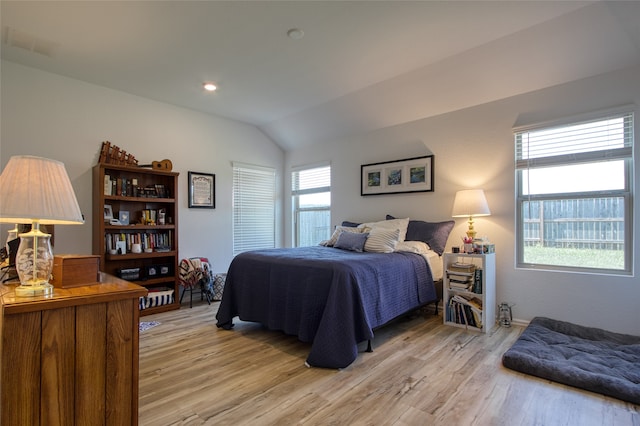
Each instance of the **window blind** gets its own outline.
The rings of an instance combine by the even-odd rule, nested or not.
[[[601,161],[629,158],[632,156],[633,132],[633,113],[627,112],[593,120],[553,127],[516,131],[516,169],[523,169],[562,164]]]
[[[275,169],[233,162],[233,248],[234,256],[245,251],[257,249],[275,248],[275,208],[276,194]]]
[[[331,170],[329,164],[316,167],[307,169],[295,170],[292,173],[292,195],[295,196],[313,193],[330,192]]]

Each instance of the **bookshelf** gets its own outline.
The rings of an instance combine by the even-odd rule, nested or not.
[[[147,315],[179,308],[178,259],[178,173],[167,171],[133,166],[109,164],[97,164],[93,170],[93,254],[100,255],[100,269],[105,272],[145,287],[150,293],[140,304],[140,315]],[[162,304],[158,304],[157,300],[162,300]]]
[[[443,294],[444,306],[443,320],[445,325],[465,328],[486,333],[490,333],[496,322],[495,277],[495,253],[483,254],[445,253],[443,258],[444,264]]]

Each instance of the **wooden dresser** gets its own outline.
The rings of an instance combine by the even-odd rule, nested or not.
[[[100,284],[64,289],[56,288],[52,297],[37,297],[15,298],[14,293],[15,285],[0,285],[0,299],[2,311],[0,318],[0,353],[1,369],[0,392],[1,401],[0,424],[4,426],[25,425],[138,425],[138,358],[139,321],[138,298],[147,294],[145,288],[100,272]]]

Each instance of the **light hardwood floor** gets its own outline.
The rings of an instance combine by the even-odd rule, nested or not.
[[[195,303],[193,309],[184,304],[180,310],[142,317],[141,321],[158,321],[162,324],[140,334],[140,394],[139,419],[142,426],[195,425],[569,425],[640,425],[640,406],[528,376],[508,370],[501,365],[501,356],[519,336],[522,327],[497,328],[490,336],[442,325],[442,316],[433,316],[433,308],[429,308],[410,319],[400,320],[377,331],[373,353],[364,352],[366,345],[362,343],[359,357],[351,366],[340,371],[305,367],[304,363],[310,346],[282,333],[265,330],[260,325],[236,321],[234,331],[217,330],[215,316],[219,304]]]

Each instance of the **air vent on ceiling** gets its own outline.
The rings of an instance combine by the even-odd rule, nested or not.
[[[53,57],[53,52],[56,47],[56,43],[51,42],[16,29],[6,26],[3,30],[2,36],[3,44],[7,46],[14,47],[22,49],[49,57]]]

